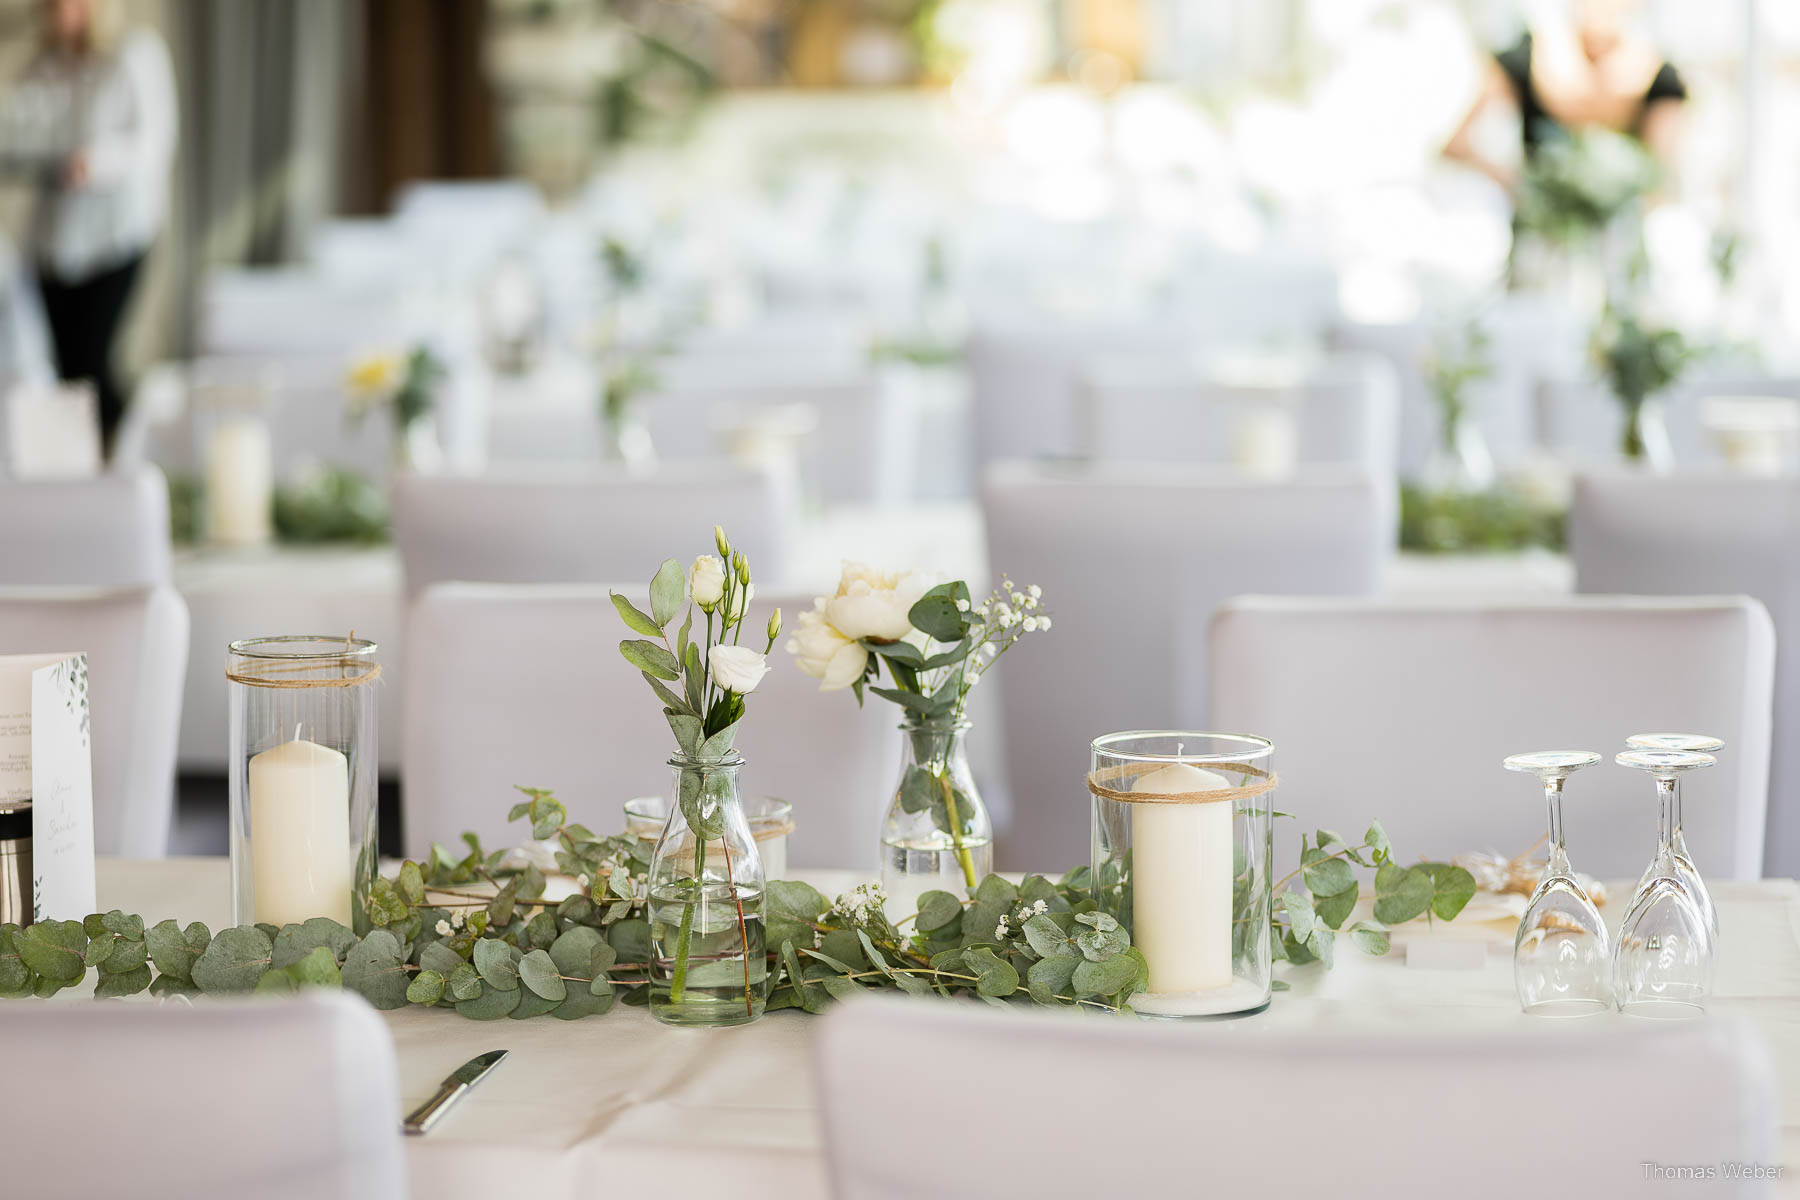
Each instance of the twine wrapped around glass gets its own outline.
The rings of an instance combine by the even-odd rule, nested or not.
[[[1095,739],[1088,782],[1093,814],[1092,873],[1096,903],[1126,926],[1149,968],[1148,991],[1134,996],[1130,1005],[1141,1016],[1176,1019],[1216,1017],[1258,1011],[1268,1004],[1271,992],[1272,806],[1276,782],[1269,740],[1245,735],[1136,730]]]
[[[228,659],[230,748],[229,771],[233,922],[284,925],[324,916],[365,934],[368,930],[367,903],[377,864],[378,717],[376,644],[352,637],[289,636],[232,642]]]

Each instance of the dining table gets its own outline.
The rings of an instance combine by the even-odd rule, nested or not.
[[[606,1014],[569,1022],[548,1018],[475,1022],[442,1009],[412,1006],[382,1014],[394,1039],[404,1108],[421,1104],[453,1069],[484,1051],[507,1049],[508,1059],[427,1135],[406,1140],[412,1195],[528,1195],[546,1198],[645,1193],[679,1164],[686,1178],[730,1178],[736,1196],[810,1200],[831,1194],[812,1063],[815,1016],[788,1009],[732,1029],[698,1030],[662,1026],[643,1008],[618,1005]],[[1397,929],[1388,956],[1341,951],[1333,968],[1277,964],[1277,977],[1288,984],[1263,1012],[1246,1018],[1185,1024],[1169,1035],[1203,1039],[1275,1038],[1298,1031],[1432,1033],[1541,1029],[1567,1025],[1521,1014],[1513,992],[1510,933],[1502,922],[1421,924]],[[1780,1114],[1776,1162],[1787,1164],[1776,1194],[1800,1196],[1800,885],[1791,879],[1712,883],[1721,932],[1714,997],[1703,1020],[1739,1020],[1756,1030],[1773,1060]],[[98,904],[155,920],[203,921],[214,931],[230,924],[230,868],[227,858],[99,859]],[[832,897],[873,876],[850,870],[796,870],[793,874]],[[1415,945],[1446,938],[1463,940],[1462,953],[1408,953]],[[1615,1011],[1580,1019],[1595,1027],[1637,1023]],[[1604,909],[1616,931],[1624,903],[1615,900]],[[1629,883],[1608,888],[1613,897],[1630,895]]]

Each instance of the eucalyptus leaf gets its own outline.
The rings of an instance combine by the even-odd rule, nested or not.
[[[435,970],[423,969],[412,980],[406,991],[406,996],[409,1002],[417,1004],[433,1004],[443,999],[446,992],[446,980],[444,975]]]
[[[206,993],[247,992],[252,990],[271,962],[272,942],[261,929],[249,925],[220,930],[193,964],[191,975],[193,983]],[[371,939],[378,934],[392,940],[383,930],[370,933]]]
[[[1349,931],[1352,940],[1359,949],[1372,955],[1384,955],[1389,952],[1391,941],[1389,931],[1374,923],[1364,921],[1354,924]]]
[[[1375,920],[1390,928],[1418,917],[1426,911],[1433,899],[1433,885],[1430,876],[1422,870],[1402,867],[1388,858],[1378,869],[1375,880],[1376,899],[1373,913]]]
[[[344,988],[358,992],[377,1009],[386,1010],[401,1008],[407,1003],[406,992],[408,977],[400,943],[387,930],[375,929],[349,951],[341,972],[341,983]]]
[[[667,559],[660,566],[650,585],[651,614],[654,624],[660,629],[667,626],[679,610],[686,596],[686,575],[680,563],[674,559]]]
[[[452,998],[459,1001],[470,1000],[480,996],[484,985],[476,968],[469,962],[461,962],[447,977],[447,984]]]
[[[17,931],[13,937],[14,947],[24,965],[41,978],[65,985],[80,982],[88,969],[85,957],[88,939],[80,921],[42,921]]]
[[[1354,909],[1360,894],[1360,883],[1352,878],[1350,887],[1335,894],[1315,898],[1315,913],[1319,921],[1332,930],[1341,929],[1345,920]]]
[[[492,939],[484,939],[476,942],[473,954],[473,963],[483,980],[491,987],[505,991],[514,990],[520,986],[519,971],[514,957],[515,949],[504,942]]]
[[[477,997],[457,1002],[456,1009],[464,1017],[477,1020],[495,1020],[507,1017],[519,1004],[523,994],[522,989],[504,990],[485,986]]]
[[[553,1002],[560,1002],[567,995],[567,988],[557,965],[546,950],[535,949],[523,955],[518,965],[518,975],[523,984],[538,996]]]
[[[621,641],[620,646],[621,655],[633,666],[654,677],[668,681],[680,679],[681,666],[668,649],[654,642],[639,639]]]
[[[1038,1004],[1050,1004],[1055,1002],[1055,997],[1068,991],[1072,985],[1072,979],[1076,969],[1086,962],[1083,958],[1071,954],[1052,958],[1045,958],[1029,967],[1027,974],[1027,984],[1030,995]]]
[[[1121,954],[1100,961],[1082,960],[1071,974],[1070,984],[1077,996],[1104,996],[1116,993],[1131,983],[1137,972],[1137,965],[1130,957]]]
[[[659,638],[663,632],[660,626],[648,615],[637,609],[626,597],[615,592],[609,592],[610,599],[624,622],[631,630],[648,638]]]
[[[963,910],[963,903],[951,893],[934,889],[920,894],[918,913],[914,921],[915,930],[929,932],[944,928],[959,920]]]
[[[111,971],[100,974],[94,993],[96,998],[120,998],[136,994],[150,988],[152,981],[152,973],[148,965],[141,963],[128,971],[116,972]]]
[[[326,947],[334,959],[342,958],[356,942],[356,937],[348,928],[330,918],[316,917],[299,924],[291,924],[284,927],[272,941],[271,966],[278,968],[284,968],[304,958],[316,948]],[[420,883],[420,900],[424,896]]]

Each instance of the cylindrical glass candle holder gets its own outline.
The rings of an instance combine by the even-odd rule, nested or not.
[[[378,708],[375,684],[380,674],[374,642],[352,638],[293,636],[233,642],[229,648],[228,669],[230,741],[229,784],[234,923],[290,924],[316,917],[332,918],[361,934],[368,932],[367,903],[377,864]]]
[[[1271,992],[1270,922],[1272,853],[1273,747],[1267,739],[1247,735],[1166,731],[1137,731],[1107,735],[1092,743],[1092,874],[1096,904],[1124,924],[1149,967],[1148,991],[1132,996],[1130,1006],[1143,1017],[1210,1018],[1258,1011],[1268,1004]]]

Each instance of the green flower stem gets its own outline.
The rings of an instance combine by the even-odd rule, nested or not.
[[[728,841],[722,840],[721,844],[726,867],[728,886],[731,890],[736,907],[740,936],[744,974],[744,998],[747,1016],[755,1017],[751,995],[751,986],[747,929],[741,896],[736,892]]]
[[[933,775],[942,793],[956,857],[961,867],[967,887],[972,891],[978,885],[971,854],[963,842],[960,817],[955,798],[956,792],[947,770]]]
[[[696,835],[694,867],[694,880],[695,896],[688,901],[684,907],[677,940],[675,962],[671,984],[670,1003],[681,1004],[684,1000],[695,911],[698,904],[698,893],[703,884],[706,841]]]

